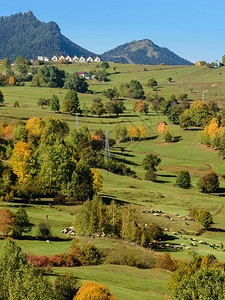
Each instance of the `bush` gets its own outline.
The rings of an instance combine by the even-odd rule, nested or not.
[[[202,192],[206,193],[210,193],[217,192],[217,191],[219,187],[219,182],[218,177],[215,173],[211,172],[201,178],[197,184],[197,185]]]
[[[86,260],[89,265],[95,265],[99,263],[100,257],[101,257],[99,252],[96,247],[92,244],[91,243],[88,243],[84,244],[82,251],[84,256]]]
[[[49,224],[45,222],[41,222],[38,226],[38,235],[42,238],[48,238],[52,236],[51,229]]]
[[[173,142],[174,142],[174,137],[168,130],[164,133],[163,137],[164,141],[168,143]]]
[[[57,300],[73,300],[74,295],[75,296],[79,289],[80,285],[78,278],[77,278],[71,274],[65,274],[67,275],[63,275],[57,276],[57,278],[54,285],[55,289],[55,293],[56,297]]]
[[[210,212],[206,211],[205,209],[201,209],[198,213],[198,219],[197,217],[198,222],[202,225],[205,230],[206,228],[206,230],[210,228],[210,227],[213,223],[212,214],[211,216]]]
[[[176,185],[181,188],[187,189],[191,187],[191,179],[190,175],[188,171],[182,170],[178,175],[176,179]]]
[[[86,282],[82,285],[77,294],[74,298],[74,300],[86,300],[84,299],[93,300],[97,300],[95,299],[102,300],[115,300],[115,298],[111,293],[107,287],[98,283],[92,282],[88,281],[90,282]]]
[[[154,182],[157,180],[157,175],[154,170],[150,169],[145,173],[145,180],[151,181]]]
[[[177,265],[175,260],[170,257],[172,256],[168,253],[165,253],[161,256],[159,256],[156,266],[156,268],[165,269],[173,272],[174,271],[177,269]]]

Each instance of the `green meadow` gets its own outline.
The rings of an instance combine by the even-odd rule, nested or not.
[[[123,203],[129,203],[135,208],[139,223],[157,223],[167,229],[167,243],[174,245],[185,245],[183,250],[168,250],[173,257],[179,259],[190,259],[189,251],[184,248],[190,246],[190,238],[196,237],[197,242],[201,240],[210,244],[216,244],[225,243],[225,181],[222,176],[225,172],[225,164],[216,151],[199,144],[199,135],[202,129],[194,128],[185,131],[177,125],[170,124],[166,117],[151,111],[146,115],[142,115],[133,111],[133,99],[123,99],[127,110],[118,117],[103,115],[102,117],[84,116],[79,116],[79,125],[86,125],[92,134],[98,129],[109,130],[109,137],[114,137],[114,129],[119,124],[128,126],[132,124],[139,125],[144,124],[147,130],[147,139],[140,141],[128,141],[124,143],[116,144],[110,149],[112,157],[124,162],[137,173],[137,179],[113,174],[104,170],[99,170],[103,176],[103,188],[101,192],[102,199],[106,201],[114,199]],[[134,79],[139,80],[143,86],[146,95],[151,95],[157,92],[146,86],[147,79],[154,78],[158,83],[157,93],[167,99],[172,94],[178,96],[182,93],[188,93],[190,100],[201,100],[202,92],[205,91],[205,101],[216,101],[222,109],[225,105],[225,67],[214,69],[209,69],[205,67],[183,66],[161,66],[128,65],[110,63],[108,81],[104,83],[99,83],[94,80],[88,80],[89,88],[94,94],[78,94],[81,107],[85,104],[89,107],[94,99],[100,97],[103,102],[109,101],[100,93],[105,89],[116,86]],[[100,266],[72,268],[68,270],[61,268],[54,269],[54,274],[68,271],[73,273],[83,281],[91,280],[106,284],[118,299],[164,299],[168,297],[167,284],[171,274],[167,271],[155,269],[143,270],[131,267],[104,264]],[[32,232],[33,239],[25,239],[17,241],[25,253],[40,255],[50,255],[68,252],[74,238],[62,235],[61,231],[64,227],[72,226],[81,206],[50,206],[51,199],[42,199],[41,203],[24,204],[34,226]],[[1,87],[5,100],[4,105],[0,107],[0,122],[14,124],[20,120],[26,121],[30,118],[37,117],[53,116],[67,122],[72,129],[76,126],[76,117],[65,113],[54,113],[47,107],[42,108],[37,105],[38,98],[51,98],[53,94],[57,95],[62,105],[66,89],[60,89],[32,87],[27,84],[20,87]],[[200,236],[195,236],[201,227],[197,222],[184,220],[174,214],[188,216],[191,208],[208,209],[213,217],[214,223],[211,229]],[[204,194],[199,192],[196,185],[200,177],[204,175],[210,171],[216,172],[220,181],[220,189],[218,193],[212,194]],[[157,172],[158,182],[144,181],[144,170],[141,162],[148,153],[155,153],[162,159]],[[38,223],[46,219],[47,214],[54,235],[59,239],[47,243],[36,239]],[[157,131],[158,123],[166,120],[169,129],[179,140],[175,143],[162,143],[162,138]],[[188,190],[181,189],[175,186],[176,176],[181,170],[189,170],[192,181],[192,188]],[[122,241],[100,238],[90,239],[101,250],[106,252],[121,246]],[[212,253],[221,261],[225,262],[225,253],[218,248],[213,250],[209,245],[200,244],[192,249],[202,255]],[[57,65],[70,73],[92,70],[97,64],[78,64]],[[162,211],[174,219],[170,220],[161,215],[157,216],[151,213],[143,213],[144,209],[148,210],[153,209]],[[0,206],[10,208],[13,212],[18,209],[21,203],[11,203],[1,202]],[[125,247],[135,249],[140,252],[145,250],[128,243]],[[153,253],[156,257],[163,253],[158,250]],[[88,239],[80,238],[79,243],[85,243]],[[20,107],[14,107],[15,100],[19,102]],[[172,77],[172,82],[168,83],[168,77]],[[1,247],[4,240],[0,240]]]

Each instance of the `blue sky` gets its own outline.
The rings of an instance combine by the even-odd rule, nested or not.
[[[216,59],[220,60],[225,53],[225,45],[224,30],[225,0],[153,0],[105,0],[85,1],[69,0],[65,1],[49,0],[41,0],[37,1],[25,0],[12,0],[10,1],[2,1],[0,13],[1,16],[8,16],[20,12],[24,13],[31,9],[34,14],[39,20],[44,22],[55,21],[60,27],[63,34],[79,45],[93,52],[100,54],[117,46],[134,40],[145,39],[150,39],[159,46],[168,48],[182,57],[191,61],[204,60],[211,62]]]

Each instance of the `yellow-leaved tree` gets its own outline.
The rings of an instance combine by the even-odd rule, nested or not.
[[[91,171],[93,175],[93,189],[94,193],[96,193],[102,190],[103,184],[103,178],[101,174],[97,169],[93,168],[92,167]]]
[[[40,118],[36,117],[29,119],[26,125],[26,129],[28,132],[28,137],[31,138],[40,138],[44,127],[44,123]]]
[[[18,182],[23,183],[27,182],[29,177],[32,160],[32,151],[29,145],[22,141],[20,141],[14,145],[13,153],[10,160],[11,166],[12,164],[13,171],[18,177]]]
[[[84,299],[93,300],[97,300],[95,299],[102,300],[115,300],[115,297],[113,296],[109,290],[105,285],[94,282],[88,281],[81,286],[73,300],[86,300]]]
[[[15,84],[15,80],[13,76],[10,76],[9,81],[9,85],[14,85]]]
[[[139,126],[138,125],[139,137],[141,139],[145,139],[147,136],[147,132],[146,128],[143,124]]]
[[[128,129],[128,135],[130,138],[132,140],[137,137],[139,136],[139,132],[138,128],[134,125],[130,125]]]

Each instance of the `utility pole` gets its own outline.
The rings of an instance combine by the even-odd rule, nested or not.
[[[105,155],[104,155],[106,159],[106,156],[109,160],[110,159],[110,155],[109,142],[108,134],[108,130],[106,130],[105,139]]]
[[[202,92],[202,100],[203,104],[205,100],[205,94],[206,93]]]

